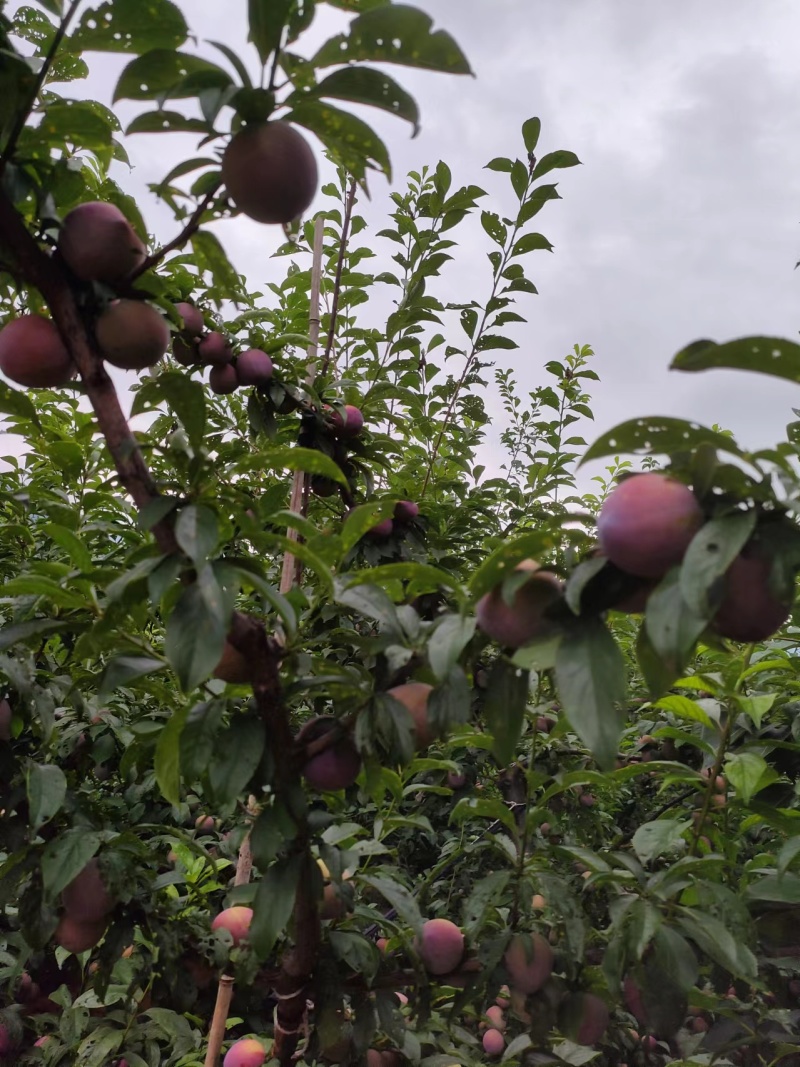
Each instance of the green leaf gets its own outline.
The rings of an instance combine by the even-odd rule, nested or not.
[[[724,516],[708,521],[697,533],[687,549],[680,569],[680,589],[685,603],[698,616],[706,617],[709,612],[708,592],[712,586],[728,569],[752,534],[756,520],[755,511]]]
[[[777,780],[779,776],[775,770],[771,768],[761,756],[751,752],[739,752],[726,755],[724,772],[728,780],[744,803],[748,804],[753,796]]]
[[[147,676],[165,668],[167,664],[162,660],[151,657],[139,656],[119,656],[110,660],[105,669],[98,693],[99,700],[104,700],[117,688],[139,678]]]
[[[539,139],[541,128],[541,120],[535,116],[526,120],[522,126],[522,135],[526,151],[530,153],[535,150]]]
[[[748,886],[745,890],[745,895],[748,899],[781,903],[800,904],[800,877],[794,874],[786,873],[767,875]]]
[[[480,879],[474,886],[464,905],[464,932],[469,940],[473,939],[485,923],[488,910],[496,908],[502,901],[504,891],[511,877],[511,872],[507,870],[492,872]]]
[[[416,901],[410,891],[403,885],[386,877],[361,875],[358,881],[370,886],[383,896],[395,910],[400,920],[413,931],[417,937],[421,937],[423,919]]]
[[[169,0],[108,0],[101,4],[84,11],[77,29],[62,45],[68,51],[78,53],[89,50],[134,53],[138,54],[153,49],[174,49],[186,42],[188,27],[180,8]]]
[[[466,58],[452,37],[444,30],[431,31],[433,20],[424,12],[405,4],[391,4],[377,7],[362,14],[351,22],[348,34],[341,34],[327,41],[311,60],[316,68],[362,61],[391,62],[449,73],[464,74],[472,73]]]
[[[535,250],[545,250],[552,251],[553,246],[546,237],[539,233],[530,233],[523,236],[515,243],[511,255],[515,256],[528,253]]]
[[[658,700],[653,706],[668,711],[679,718],[700,723],[704,726],[713,729],[715,724],[704,708],[695,701],[681,695],[671,694]]]
[[[336,602],[378,622],[386,632],[398,635],[402,635],[402,630],[395,606],[384,590],[377,586],[364,584],[346,585],[347,579],[337,579],[335,584],[336,592]]]
[[[164,133],[187,132],[206,134],[211,133],[213,128],[211,124],[202,119],[186,117],[177,111],[159,110],[143,113],[130,122],[126,128],[126,135],[137,133]]]
[[[343,524],[339,535],[341,539],[343,552],[347,552],[359,542],[370,529],[383,519],[392,517],[396,502],[392,500],[386,500],[375,503],[360,505],[352,509],[348,514]]]
[[[333,156],[335,161],[342,166],[358,181],[363,182],[367,168],[376,169],[386,175],[387,179],[391,181],[391,166],[388,151],[384,143],[371,127],[358,117],[323,101],[306,98],[297,103],[286,117],[286,121],[296,123],[314,133]]]
[[[256,891],[253,907],[254,913],[249,933],[249,941],[257,957],[263,960],[271,953],[278,939],[285,930],[291,918],[301,878],[308,878],[314,873],[307,870],[307,856],[296,855],[272,865],[263,875]]]
[[[55,523],[47,523],[42,528],[42,533],[48,536],[66,552],[74,564],[82,571],[89,571],[92,567],[92,560],[90,552],[81,540],[68,528]]]
[[[471,818],[486,818],[503,825],[515,839],[518,833],[517,825],[513,814],[507,805],[498,799],[482,798],[471,796],[467,796],[458,801],[451,813],[451,821],[457,825]]]
[[[212,700],[196,704],[189,712],[180,735],[180,765],[187,782],[194,782],[202,776],[212,759],[217,737],[222,724],[222,716],[225,709],[225,700]]]
[[[430,665],[437,678],[442,680],[449,674],[450,670],[457,662],[462,652],[474,635],[476,623],[475,619],[453,614],[445,616],[436,626],[428,641],[427,649]]]
[[[625,453],[653,455],[672,455],[679,451],[691,452],[706,443],[716,449],[740,456],[741,452],[731,437],[727,435],[686,420],[665,416],[651,416],[653,417],[632,419],[618,425],[596,440],[581,459],[581,465],[591,460]]]
[[[675,678],[680,677],[688,657],[707,625],[708,615],[700,616],[691,610],[683,599],[678,568],[674,568],[648,597],[645,627],[653,649],[664,665],[665,670]]]
[[[366,983],[370,985],[380,967],[381,959],[381,954],[374,941],[355,931],[332,930],[328,936],[329,942],[334,955],[339,960],[346,964],[349,969],[359,975],[363,975]]]
[[[67,783],[64,775],[60,768],[53,764],[39,764],[33,763],[28,766],[26,773],[29,820],[33,835],[60,810],[66,796]]]
[[[147,52],[128,63],[120,75],[113,96],[114,104],[122,99],[143,100],[155,99],[167,95],[174,99],[196,96],[198,91],[196,82],[188,81],[187,77],[203,75],[205,88],[215,87],[224,88],[231,84],[231,78],[221,67],[197,56],[169,49],[157,48]]]
[[[682,834],[692,825],[689,820],[662,819],[642,824],[635,833],[631,841],[632,847],[643,864],[647,864],[659,856],[685,848],[685,841]]]
[[[513,761],[522,730],[529,693],[529,673],[517,667],[500,657],[494,664],[490,672],[483,709],[486,720],[493,737],[493,754],[502,768]]]
[[[41,429],[41,424],[35,406],[25,392],[13,389],[4,382],[0,382],[0,413],[17,417],[23,426],[27,423],[34,425],[37,429]]]
[[[49,899],[54,899],[80,872],[96,853],[100,845],[100,833],[88,830],[85,826],[67,829],[49,841],[43,850],[41,862],[41,870],[44,889]]]
[[[776,693],[746,695],[737,693],[733,696],[742,711],[750,717],[759,729],[764,717],[772,707],[778,694]]]
[[[151,410],[164,400],[181,422],[192,445],[196,448],[203,446],[206,429],[206,390],[201,383],[178,371],[166,371],[144,382],[136,392],[131,410],[132,415]]]
[[[547,154],[540,159],[536,165],[533,172],[532,177],[534,181],[553,169],[560,169],[572,167],[582,163],[574,152],[563,150],[558,150]]]
[[[213,758],[208,768],[209,785],[217,803],[225,805],[237,798],[247,785],[261,760],[266,742],[264,723],[258,718],[242,714],[233,716],[228,726],[217,736]]]
[[[174,669],[185,692],[189,692],[212,673],[221,656],[233,608],[233,598],[220,586],[210,567],[205,567],[198,574],[196,581],[183,590],[167,622],[164,649],[170,664]]]
[[[758,970],[756,958],[747,946],[735,938],[723,924],[705,911],[700,915],[684,907],[679,907],[677,914],[678,921],[684,932],[706,955],[735,976],[751,981],[755,979]]]
[[[68,629],[75,631],[74,623],[41,618],[5,627],[0,630],[0,651],[34,637],[38,639],[47,634],[59,632]]]
[[[477,599],[489,591],[510,574],[518,563],[527,558],[540,558],[549,554],[561,543],[561,537],[558,532],[545,529],[540,529],[535,532],[527,533],[512,541],[505,542],[489,556],[477,570],[470,581],[470,590]]]
[[[572,727],[604,770],[613,768],[626,715],[622,705],[626,689],[626,665],[621,652],[608,629],[600,619],[590,618],[571,625],[557,650],[555,674],[558,692],[566,715]]]
[[[752,336],[721,343],[703,339],[692,343],[675,355],[671,368],[686,371],[700,371],[710,369],[736,369],[756,372],[800,383],[800,344],[785,339],[763,336]]]
[[[549,200],[561,199],[554,184],[540,186],[532,191],[521,208],[518,217],[519,225],[523,226],[535,216]]]
[[[218,525],[215,513],[208,507],[201,505],[189,505],[180,511],[175,527],[175,536],[179,546],[195,563],[204,563],[214,554],[218,544]]]
[[[174,711],[159,735],[154,758],[154,770],[156,781],[163,796],[170,804],[178,805],[180,801],[181,764],[180,760],[181,748],[181,736],[188,714],[188,706],[182,706]]]
[[[255,465],[259,468],[274,470],[286,469],[324,476],[346,487],[348,483],[341,469],[333,459],[321,452],[311,448],[283,446],[271,449],[258,456]]]
[[[272,53],[281,46],[284,28],[296,0],[248,0],[249,33],[248,40],[255,44],[262,64],[264,64]]]
[[[326,77],[307,94],[312,97],[341,99],[380,108],[411,123],[413,127],[413,137],[417,134],[419,127],[419,110],[414,98],[401,87],[393,78],[381,71],[363,66],[348,66],[334,72]],[[294,95],[287,100],[288,107],[294,106],[295,100]]]
[[[203,271],[207,271],[211,274],[214,284],[220,292],[234,292],[238,290],[240,282],[238,274],[229,259],[216,235],[207,230],[198,230],[191,238],[192,248],[196,258],[198,267]]]

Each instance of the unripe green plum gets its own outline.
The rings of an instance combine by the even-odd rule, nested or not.
[[[246,1038],[236,1042],[225,1055],[223,1062],[223,1067],[260,1067],[266,1062],[266,1051],[261,1042],[251,1038]]]
[[[323,751],[313,756],[304,764],[302,773],[311,787],[319,791],[335,791],[348,788],[354,783],[361,768],[361,758],[349,735],[342,737]],[[304,724],[297,737],[298,742],[306,744],[318,739],[337,726],[336,720],[330,717],[319,717]]]
[[[364,426],[364,420],[362,412],[355,405],[346,404],[344,408],[344,414],[332,409],[330,413],[330,419],[333,429],[334,435],[338,437],[355,438],[360,434]]]
[[[74,919],[69,914],[64,914],[59,921],[54,936],[56,942],[70,953],[79,954],[96,946],[104,935],[107,923],[105,918],[90,922],[80,922]]]
[[[483,1048],[487,1055],[492,1056],[499,1056],[503,1051],[505,1047],[505,1039],[502,1033],[498,1029],[488,1028],[484,1034],[482,1041]]]
[[[681,561],[692,539],[703,523],[703,514],[695,496],[687,486],[666,475],[654,471],[634,475],[619,483],[608,496],[602,506],[597,521],[598,538],[601,550],[616,566],[630,574],[646,578],[659,578]]]
[[[531,560],[520,564],[514,569],[530,571],[530,578],[516,590],[510,604],[504,600],[501,584],[480,599],[476,607],[477,624],[485,634],[502,646],[515,649],[528,644],[537,638],[545,636],[553,630],[553,623],[544,612],[562,598],[562,584],[556,575],[539,568],[538,564]]]
[[[608,1026],[609,1020],[609,1011],[604,1001],[594,994],[580,992],[569,995],[559,1008],[558,1017],[558,1026],[563,1035],[582,1046],[592,1046],[601,1040]]]
[[[170,333],[165,318],[151,305],[137,300],[121,299],[111,303],[95,322],[95,334],[98,345],[105,359],[118,368],[129,370],[141,370],[152,366],[164,356],[170,342]]]
[[[427,748],[433,739],[433,734],[428,722],[428,700],[433,687],[426,683],[411,681],[388,690],[389,695],[404,705],[410,713],[413,720],[417,747],[421,749]]]
[[[723,577],[723,598],[712,622],[713,629],[722,636],[738,642],[758,642],[766,640],[781,628],[791,614],[792,602],[788,594],[783,599],[770,589],[770,576],[772,561],[767,554],[751,544],[737,557]]]
[[[236,946],[237,946],[248,937],[254,911],[248,907],[239,905],[225,909],[215,917],[211,925],[212,930],[224,929],[230,933]]]
[[[0,331],[0,369],[11,381],[28,388],[53,388],[66,385],[76,373],[69,354],[54,323],[50,320],[38,315],[23,315],[8,322]]]
[[[268,354],[258,349],[248,349],[239,354],[236,361],[236,368],[239,384],[243,386],[260,386],[265,385],[271,380],[273,373],[273,362]]]
[[[303,214],[310,205],[316,192],[318,178],[316,161],[311,148],[299,132],[286,122],[274,121],[246,127],[232,138],[225,150],[222,161],[222,176],[227,191],[237,208],[256,221],[264,223],[286,224]]]
[[[504,963],[509,976],[509,985],[523,994],[535,993],[543,986],[552,973],[554,960],[552,948],[546,939],[539,933],[528,934],[514,934],[504,955]]]
[[[237,388],[239,384],[236,368],[231,364],[212,366],[209,376],[209,384],[213,392],[219,395],[225,395],[233,393]]]
[[[114,908],[115,901],[108,891],[104,883],[97,858],[91,859],[73,880],[64,889],[61,897],[64,910],[69,917],[78,923],[92,923],[100,921]]]
[[[85,281],[97,281],[112,285],[129,277],[145,258],[145,246],[123,213],[113,204],[101,202],[89,202],[78,205],[66,215],[59,234],[58,249],[63,259],[77,277]]]
[[[459,927],[449,920],[441,918],[426,921],[423,925],[421,939],[417,943],[417,948],[425,968],[432,974],[437,975],[448,974],[457,968],[464,956],[464,936]]]

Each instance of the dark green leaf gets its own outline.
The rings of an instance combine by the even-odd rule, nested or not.
[[[552,251],[553,246],[546,237],[539,233],[531,233],[522,236],[515,244],[511,256],[515,256],[528,253],[535,250],[545,250]]]
[[[372,981],[379,968],[381,961],[381,954],[374,941],[367,938],[362,934],[353,931],[333,930],[329,935],[329,940],[334,956],[358,975],[363,975],[368,986]]]
[[[800,904],[800,876],[790,873],[786,873],[782,875],[771,874],[759,879],[748,886],[745,891],[746,897],[751,900],[766,901],[778,903]]]
[[[458,660],[462,652],[474,635],[476,622],[474,618],[465,618],[460,615],[452,614],[444,617],[436,626],[429,639],[427,648],[430,665],[438,679],[444,679]]]
[[[164,661],[150,657],[120,656],[110,660],[105,669],[98,693],[99,699],[104,700],[118,687],[126,684],[135,679],[143,677],[164,669],[167,665]]]
[[[249,933],[250,943],[258,959],[265,959],[272,951],[278,939],[286,928],[292,915],[296,897],[302,876],[309,877],[312,873],[307,870],[307,856],[299,855],[274,864],[264,873],[257,888],[253,907],[254,914]]]
[[[709,610],[708,593],[714,582],[725,573],[750,537],[755,526],[756,514],[752,512],[738,513],[711,520],[704,525],[694,537],[684,557],[680,572],[680,589],[685,603],[698,616],[707,617]]]
[[[407,926],[419,937],[422,929],[423,919],[416,901],[410,891],[403,885],[386,877],[372,876],[361,876],[360,881],[376,890],[384,897],[395,910],[403,923]]]
[[[295,471],[299,470],[311,474],[318,474],[330,479],[346,487],[348,482],[337,463],[322,452],[309,448],[285,446],[271,449],[258,458],[258,466],[267,469],[287,469]]]
[[[708,615],[698,615],[686,604],[681,591],[679,570],[675,568],[661,582],[648,598],[645,624],[652,649],[663,663],[665,672],[671,673],[673,678],[679,677],[690,653],[699,637],[705,629],[708,621]]]
[[[413,97],[402,88],[393,78],[381,71],[363,66],[348,66],[334,72],[322,80],[308,95],[316,97],[341,99],[381,108],[411,123],[414,129],[413,136],[417,134],[419,127],[419,110]],[[289,98],[286,103],[292,107],[296,99]]]
[[[642,863],[647,864],[664,853],[673,852],[680,848],[685,848],[684,833],[692,825],[689,820],[661,819],[641,824],[631,839],[631,845]]]
[[[541,128],[541,120],[535,116],[526,120],[522,126],[522,134],[525,148],[528,153],[535,151],[539,139]]]
[[[178,676],[182,688],[188,692],[210,675],[220,659],[230,620],[233,604],[231,596],[223,590],[209,567],[205,567],[199,573],[195,582],[183,590],[167,622],[164,648],[169,661]]]
[[[471,941],[481,929],[487,920],[487,913],[494,914],[494,909],[501,905],[504,891],[511,877],[511,871],[492,871],[476,883],[464,904],[464,932]]]
[[[209,784],[217,802],[223,805],[231,802],[243,791],[261,760],[266,742],[264,724],[260,719],[243,715],[235,715],[229,724],[217,737],[214,754],[208,769]]]
[[[100,835],[83,827],[74,827],[64,831],[49,841],[43,850],[41,864],[42,878],[45,892],[51,901],[76,877],[98,850],[100,843]]]
[[[762,336],[754,336],[723,343],[701,340],[694,342],[679,352],[673,359],[671,368],[687,371],[700,371],[710,369],[737,369],[757,372],[800,383],[800,344],[785,339]]]
[[[347,552],[362,539],[367,532],[383,519],[392,517],[395,506],[395,501],[388,500],[377,503],[361,505],[354,508],[349,512],[341,529],[340,535],[343,551]]]
[[[239,286],[239,277],[216,235],[207,230],[200,230],[191,237],[192,248],[195,254],[198,267],[202,270],[210,273],[217,289],[222,293],[228,293],[235,292]]]
[[[53,764],[39,764],[33,763],[28,766],[26,774],[29,811],[29,821],[33,835],[60,810],[66,796],[67,781],[60,768]]]
[[[117,82],[113,98],[114,103],[122,99],[145,100],[154,99],[168,94],[173,98],[184,98],[195,96],[198,90],[195,84],[186,82],[187,76],[202,74],[208,79],[208,87],[212,85],[223,88],[231,84],[231,78],[222,68],[197,56],[172,50],[159,48],[151,50],[131,61],[123,70]]]
[[[181,510],[175,525],[175,536],[179,546],[195,563],[204,563],[214,554],[218,544],[218,527],[216,515],[210,508],[202,505],[189,505]]]
[[[188,707],[182,706],[174,711],[159,735],[154,758],[154,770],[156,781],[163,796],[170,804],[178,805],[180,801],[181,764],[180,766],[181,736],[188,714]]]
[[[579,165],[580,161],[573,151],[559,150],[547,154],[539,160],[533,172],[532,178],[534,181],[553,169],[567,168]]]
[[[493,753],[501,767],[505,767],[513,760],[524,722],[529,690],[529,673],[500,658],[493,665],[489,677],[483,711],[493,738]]]
[[[74,629],[74,625],[69,622],[40,618],[16,624],[0,629],[0,652],[19,642],[26,641],[33,637],[40,638],[45,634],[54,633],[68,629]]]
[[[530,558],[537,559],[547,555],[560,544],[560,537],[557,532],[539,528],[536,532],[527,533],[514,540],[503,544],[485,560],[475,573],[470,582],[470,590],[477,599],[490,590],[511,573],[516,565],[523,560]]]
[[[337,602],[379,623],[387,632],[400,635],[402,631],[395,606],[383,589],[377,586],[364,584],[346,585],[343,579],[336,581],[336,598]]]
[[[632,419],[618,425],[596,440],[586,452],[581,462],[626,453],[657,455],[672,455],[680,450],[692,451],[705,443],[711,444],[714,448],[737,455],[741,453],[732,438],[727,435],[685,420],[666,416],[651,416],[653,417]]]
[[[679,907],[677,914],[678,922],[687,936],[710,958],[736,977],[751,981],[755,979],[758,969],[756,959],[748,947],[739,940],[718,920],[705,911],[701,915],[685,907]]]
[[[621,705],[625,697],[626,683],[626,667],[622,653],[604,623],[595,617],[573,623],[560,643],[556,656],[556,684],[563,707],[572,727],[589,749],[602,769],[612,769],[627,713]]]
[[[388,152],[385,145],[372,128],[359,118],[321,100],[302,99],[286,117],[287,121],[296,123],[314,133],[331,153],[336,161],[358,180],[363,181],[367,168],[377,169],[391,179],[391,166]]]
[[[450,73],[470,74],[471,70],[464,54],[450,35],[444,29],[431,32],[432,20],[425,12],[404,4],[392,4],[374,8],[363,13],[351,22],[348,34],[342,34],[326,42],[311,60],[316,67],[345,64],[357,61],[392,62]]]
[[[143,133],[159,133],[188,132],[202,134],[211,133],[212,125],[201,119],[187,117],[175,111],[157,110],[139,115],[126,127],[126,134]]]
[[[170,0],[107,0],[102,4],[84,11],[77,29],[64,43],[64,48],[70,51],[79,52],[90,50],[135,53],[139,54],[154,49],[176,49],[185,42],[188,32],[186,21],[179,7]]]
[[[283,34],[290,12],[295,4],[295,0],[248,0],[249,31],[248,40],[254,43],[258,51],[260,59],[263,65],[272,53],[281,46]]]
[[[544,204],[550,200],[560,199],[560,196],[555,185],[542,185],[532,191],[521,208],[519,214],[518,218],[520,226],[523,226],[540,211]]]
[[[211,761],[215,747],[217,735],[221,727],[225,704],[224,700],[212,700],[195,705],[189,712],[180,735],[180,765],[186,781],[190,783],[200,778]]]
[[[21,420],[23,425],[29,422],[40,430],[41,426],[37,412],[32,402],[25,392],[13,389],[4,382],[0,382],[0,413],[17,417]]]

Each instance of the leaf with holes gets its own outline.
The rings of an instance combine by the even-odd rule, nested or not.
[[[367,123],[354,115],[324,102],[306,97],[298,103],[286,117],[286,121],[295,123],[313,132],[332,154],[337,162],[362,183],[367,169],[376,169],[391,179],[391,166],[388,151],[383,142]]]
[[[167,93],[172,98],[188,98],[198,94],[198,85],[185,80],[190,76],[204,75],[205,89],[213,86],[224,88],[231,84],[231,78],[222,68],[197,56],[167,49],[159,48],[147,52],[131,61],[121,73],[114,91],[113,103],[123,99],[142,100],[155,99]]]
[[[756,372],[800,383],[800,344],[785,339],[762,336],[753,336],[722,343],[704,339],[692,343],[676,354],[670,366],[674,369],[693,372],[711,369],[736,369]]]
[[[679,451],[691,452],[704,444],[709,444],[715,448],[739,456],[743,455],[733,439],[727,435],[693,422],[669,416],[653,416],[645,418],[635,418],[619,424],[596,440],[584,454],[581,464],[597,459],[626,453],[671,456]]]
[[[382,109],[409,122],[413,127],[413,137],[419,131],[419,110],[414,98],[401,87],[393,78],[381,71],[363,66],[349,66],[336,71],[326,77],[308,93],[308,97],[341,99]],[[295,100],[291,96],[286,102],[289,107],[293,106]]]
[[[691,542],[682,562],[680,573],[680,589],[685,602],[697,615],[706,617],[709,611],[709,591],[714,584],[728,569],[752,534],[756,520],[755,510],[710,520],[700,529]]]
[[[141,54],[152,49],[176,49],[187,40],[188,26],[180,8],[170,0],[106,0],[106,2],[85,11],[74,33],[66,39],[63,46],[67,51],[80,52],[90,50]]]

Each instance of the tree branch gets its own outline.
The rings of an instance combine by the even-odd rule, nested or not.
[[[327,372],[331,355],[337,322],[342,273],[348,244],[352,212],[355,201],[357,186],[355,178],[351,178],[345,207],[333,293],[328,334],[325,353],[320,373],[323,377]]]
[[[181,248],[186,242],[199,228],[203,216],[216,195],[222,183],[220,178],[208,192],[192,214],[181,232],[171,241],[144,259],[142,263],[137,267],[128,280],[132,282],[142,274],[156,265],[170,252]]]

